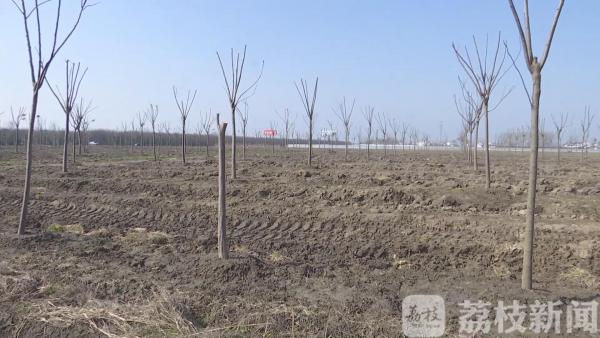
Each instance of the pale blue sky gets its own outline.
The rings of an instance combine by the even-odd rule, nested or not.
[[[472,34],[482,37],[486,34],[495,35],[500,29],[514,52],[518,50],[517,32],[506,0],[336,1],[148,0],[144,1],[102,0],[88,11],[75,35],[58,57],[49,75],[50,82],[64,85],[64,59],[80,61],[90,69],[82,86],[82,96],[93,99],[96,106],[94,127],[116,128],[152,103],[160,107],[159,119],[170,121],[173,128],[179,125],[177,111],[171,92],[172,84],[182,88],[198,88],[198,95],[192,112],[191,125],[196,126],[201,111],[223,112],[228,120],[226,97],[215,51],[226,53],[231,47],[240,48],[248,44],[247,83],[257,75],[261,60],[265,61],[264,75],[254,96],[250,99],[251,131],[267,127],[273,119],[281,126],[275,111],[290,108],[297,116],[298,129],[306,131],[301,104],[293,84],[302,76],[313,82],[315,75],[320,77],[320,89],[317,102],[317,129],[325,127],[327,119],[338,122],[331,110],[343,96],[356,97],[358,108],[368,104],[437,138],[440,122],[444,123],[446,132],[452,139],[457,135],[460,123],[451,97],[458,89],[456,78],[460,69],[451,50],[451,41],[462,44],[470,41]],[[596,0],[567,0],[549,60],[544,71],[542,110],[550,125],[550,115],[568,111],[574,118],[572,129],[576,129],[585,105],[591,105],[594,113],[600,111],[599,92],[600,64],[595,60],[600,51],[600,27],[596,24],[600,13],[600,2]],[[8,111],[10,105],[30,106],[30,88],[22,21],[9,0],[1,0],[0,8],[0,111]],[[516,74],[510,72],[497,92],[515,85],[514,92],[492,116],[493,133],[530,123],[528,105]],[[533,0],[532,4],[535,50],[541,52],[557,1]],[[45,89],[41,98],[41,116],[62,124],[63,115],[49,91]],[[354,126],[365,125],[359,110],[355,112]],[[67,7],[76,4],[75,0],[63,1]],[[0,117],[3,126],[7,120],[6,114]],[[592,135],[599,135],[597,125]],[[70,16],[65,12],[63,24]]]

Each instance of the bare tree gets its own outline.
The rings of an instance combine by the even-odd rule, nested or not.
[[[71,115],[71,124],[73,128],[74,132],[77,136],[77,138],[73,137],[73,163],[77,162],[76,161],[76,139],[79,146],[79,155],[81,155],[82,138],[81,136],[83,123],[90,112],[93,110],[91,101],[86,104],[82,97],[79,102],[75,104],[73,111]]]
[[[201,120],[201,127],[204,132],[206,136],[206,157],[208,160],[209,154],[209,149],[210,133],[213,120],[212,111],[207,111],[209,112],[206,112]],[[243,129],[244,133],[244,147],[245,145],[245,124],[242,125],[244,125]],[[245,153],[244,156],[245,158]]]
[[[590,132],[591,127],[595,116],[591,113],[591,109],[589,106],[585,106],[583,118],[580,124],[581,129],[582,133],[582,145],[581,160],[587,159],[588,153],[588,143]]]
[[[367,161],[369,160],[370,152],[370,146],[373,127],[374,111],[374,107],[370,106],[368,106],[363,109],[363,115],[367,122]]]
[[[75,165],[76,161],[76,156],[77,154],[76,149],[77,149],[76,145],[78,140],[80,141],[79,130],[83,121],[84,116],[82,115],[81,114],[81,110],[77,111],[77,105],[78,107],[79,103],[77,103],[74,110],[73,114],[71,114],[71,125],[73,129],[74,134],[72,144],[72,152],[73,162]]]
[[[171,127],[169,123],[167,122],[163,122],[162,125],[162,129],[165,134],[166,138],[165,146],[170,146],[171,144]]]
[[[534,55],[530,22],[528,1],[524,0],[524,17],[522,21],[514,5],[514,0],[508,0],[509,5],[516,23],[518,29],[526,64],[531,76],[532,82],[532,93],[530,93],[512,55],[509,55],[513,63],[521,78],[523,86],[528,97],[531,109],[531,136],[527,211],[527,221],[524,248],[524,252],[522,276],[522,288],[528,290],[532,289],[533,241],[534,243],[534,220],[536,196],[537,183],[539,119],[539,114],[541,90],[541,72],[548,58],[549,53],[560,15],[564,5],[565,0],[560,0],[552,24],[541,60]]]
[[[477,172],[477,134],[475,138],[475,146],[473,150],[473,157],[471,157],[471,148],[473,145],[473,133],[477,130],[482,110],[482,100],[478,100],[473,96],[459,76],[459,81],[461,88],[461,96],[462,100],[457,99],[456,94],[454,97],[455,105],[458,113],[461,117],[468,133],[467,142],[467,159],[470,161],[474,161],[474,168]]]
[[[229,79],[220,56],[217,51],[217,55],[222,72],[225,81],[228,98],[231,110],[232,122],[231,120],[232,130],[232,178],[237,179],[236,146],[236,127],[235,118],[238,104],[246,99],[254,93],[250,92],[255,89],[262,75],[264,67],[264,60],[262,63],[260,73],[256,80],[249,86],[245,89],[240,89],[245,62],[247,46],[244,46],[243,54],[240,60],[239,51],[234,59],[234,49],[231,49],[231,79]]]
[[[485,161],[486,167],[486,189],[490,189],[491,179],[490,157],[489,146],[489,112],[495,108],[490,108],[490,98],[494,90],[509,68],[504,67],[507,54],[507,48],[505,44],[504,52],[501,55],[501,34],[499,33],[495,48],[492,52],[491,58],[488,58],[489,50],[488,38],[486,36],[485,48],[481,53],[477,41],[473,35],[473,42],[476,59],[473,61],[468,49],[464,47],[464,55],[460,52],[453,42],[452,47],[460,64],[475,88],[476,92],[480,97],[482,108],[482,114],[485,118],[485,151],[486,157]],[[508,94],[507,92],[501,99],[496,106],[497,107]]]
[[[410,126],[408,124],[404,123],[402,125],[401,135],[402,149],[404,152],[406,141],[406,140]]]
[[[348,161],[348,149],[350,137],[351,119],[355,104],[355,99],[353,99],[352,103],[349,108],[346,103],[346,99],[344,96],[342,102],[338,104],[338,109],[334,111],[344,126],[345,132],[345,160]]]
[[[454,99],[456,108],[458,113],[462,120],[463,126],[463,132],[462,139],[467,161],[470,163],[471,159],[471,152],[472,140],[473,136],[472,135],[474,128],[475,122],[472,110],[469,109],[469,105],[460,104],[457,99],[455,94]]]
[[[32,86],[32,100],[29,123],[26,160],[26,167],[22,207],[19,221],[18,234],[23,236],[27,223],[30,189],[30,185],[33,156],[33,136],[35,125],[35,119],[37,115],[38,100],[40,90],[43,86],[47,73],[52,63],[56,56],[73,34],[79,24],[85,10],[91,6],[87,0],[80,0],[78,13],[74,23],[63,38],[59,38],[59,32],[62,0],[57,1],[57,11],[53,33],[52,45],[48,55],[44,56],[44,51],[42,45],[42,21],[40,15],[40,6],[49,2],[35,0],[33,8],[28,8],[25,3],[25,0],[11,0],[17,9],[21,13],[23,21],[27,46],[30,74]],[[37,32],[37,37],[30,35],[30,20],[33,15],[35,22],[35,28],[34,32]],[[33,46],[37,40],[37,47]],[[35,55],[34,50],[38,52]]]
[[[413,151],[416,151],[417,144],[418,142],[418,131],[417,129],[413,127],[410,132],[410,138],[413,145]]]
[[[275,137],[277,133],[277,127],[276,122],[272,121],[270,123],[270,129],[273,131],[270,136],[271,140],[272,150],[272,154],[276,153],[275,152]]]
[[[150,104],[149,110],[145,113],[146,116],[150,121],[151,126],[152,130],[152,142],[154,161],[157,161],[156,142],[156,131],[158,115],[159,111],[158,110],[158,106],[156,105]]]
[[[87,68],[80,74],[80,62],[72,63],[68,60],[66,60],[66,88],[63,97],[63,95],[57,86],[55,91],[48,82],[48,87],[60,105],[65,115],[65,126],[63,152],[63,171],[65,174],[68,170],[68,149],[69,127],[71,114],[77,100],[81,83],[87,72]]]
[[[551,117],[555,128],[557,139],[557,162],[560,163],[561,138],[561,136],[568,123],[568,113],[566,114],[561,113],[559,118],[555,119],[554,116]]]
[[[290,134],[292,133],[294,127],[294,123],[291,118],[291,114],[288,108],[285,108],[283,114],[279,114],[279,112],[276,112],[283,124],[284,132],[284,141],[283,146],[287,149],[289,141]]]
[[[162,126],[163,128],[163,130],[166,135],[166,140],[165,144],[166,146],[170,146],[172,145],[171,138],[171,126],[168,122],[164,122]]]
[[[399,122],[396,118],[392,118],[391,120],[390,118],[390,126],[394,139],[393,147],[394,155],[397,155],[398,135],[400,133],[400,129],[401,127]]]
[[[122,122],[121,125],[121,129],[122,133],[120,133],[119,140],[119,145],[121,146],[125,145],[126,140],[125,142],[122,138],[125,137],[128,133],[128,126],[126,122]]]
[[[146,112],[142,113],[138,112],[137,116],[139,129],[140,131],[140,153],[143,154],[144,140],[144,127],[148,119],[148,116]]]
[[[430,137],[429,135],[424,133],[422,137],[423,143],[426,151],[427,149],[428,151],[428,147],[430,144]]]
[[[296,82],[295,86],[302,102],[306,113],[308,125],[309,129],[308,134],[309,149],[308,154],[308,166],[311,167],[312,165],[312,146],[313,142],[314,120],[315,105],[316,101],[318,86],[318,77],[317,77],[314,85],[312,97],[309,93],[309,89],[307,84],[304,79],[300,79],[300,88]]]
[[[244,110],[242,111],[238,108],[238,112],[242,121],[242,134],[243,152],[243,156],[242,154],[244,161],[246,158],[246,134],[248,119],[248,114],[249,112],[248,105],[247,101],[244,101]]]
[[[18,153],[19,151],[19,130],[21,122],[25,120],[26,118],[25,107],[19,107],[18,111],[15,116],[15,113],[12,106],[10,107],[11,115],[11,123],[12,125],[15,129],[15,152]]]
[[[383,137],[384,157],[387,156],[387,144],[386,139],[387,141],[388,124],[388,120],[385,114],[386,113],[378,113],[376,117],[376,118],[378,125]]]
[[[178,95],[177,89],[173,86],[173,94],[179,110],[182,124],[182,137],[181,141],[182,155],[182,160],[183,164],[186,164],[186,123],[194,101],[197,93],[196,89],[192,94],[190,90],[188,90],[187,95],[185,102],[183,99],[179,100]]]
[[[219,114],[217,114],[217,120],[219,135],[218,139],[219,147],[219,182],[218,187],[219,193],[218,216],[218,244],[219,258],[224,259],[228,259],[228,250],[226,230],[226,185],[225,162],[225,135],[227,123],[219,123]]]
[[[135,118],[131,120],[131,127],[130,140],[131,152],[133,152],[134,151],[135,141],[136,126],[135,125]]]
[[[88,131],[90,126],[92,122],[96,122],[95,121],[94,119],[90,120],[88,115],[87,117],[87,114],[82,123],[81,128],[83,143],[83,148],[85,153],[89,152],[88,151],[88,146],[89,142]],[[79,150],[81,155],[81,141],[79,145],[80,149]]]

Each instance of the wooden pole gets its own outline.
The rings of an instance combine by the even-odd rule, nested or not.
[[[225,151],[226,139],[225,141],[227,123],[219,123],[219,190],[218,220],[218,244],[219,258],[228,259],[228,251],[226,229],[226,187],[225,164]],[[219,116],[217,113],[217,121],[219,120]]]

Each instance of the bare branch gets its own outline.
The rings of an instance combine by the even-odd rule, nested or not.
[[[523,76],[518,66],[517,66],[515,58],[513,57],[505,42],[505,45],[507,52],[515,70],[516,70],[519,76],[524,90],[527,96],[528,100],[531,106],[533,104],[532,100],[531,95],[528,89]]]
[[[516,23],[519,33],[522,45],[522,48],[524,52],[525,62],[530,72],[532,70],[531,66],[533,59],[533,53],[532,48],[530,43],[527,42],[531,40],[531,38],[526,38],[526,34],[524,30],[519,16],[514,5],[513,0],[508,0],[510,8]],[[532,36],[530,31],[529,26],[527,26],[528,30],[527,32],[527,36]],[[528,10],[527,13],[527,21],[529,21],[528,16]],[[525,8],[528,8],[527,4]]]
[[[551,29],[549,33],[545,48],[545,50],[540,63],[540,68],[543,68],[547,60],[549,53],[558,22],[560,16],[564,5],[565,0],[560,0],[560,2],[555,14]]]

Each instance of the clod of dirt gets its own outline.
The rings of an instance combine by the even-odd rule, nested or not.
[[[391,188],[390,188],[382,192],[382,199],[386,202],[395,202],[395,203],[407,205],[413,203],[415,199],[415,197],[411,195],[405,193],[404,191]]]
[[[577,191],[578,194],[583,195],[588,195],[599,194],[600,192],[600,188],[596,187],[585,187],[578,190]]]
[[[392,265],[397,269],[401,269],[409,266],[409,264],[407,260],[399,258],[395,253],[392,257]]]
[[[596,240],[584,240],[575,245],[571,245],[575,252],[578,257],[584,259],[588,259],[593,257],[595,251],[600,250],[600,243]]]
[[[306,170],[300,170],[299,172],[298,170],[297,176],[302,177],[303,177],[307,178],[312,176],[311,172]]]
[[[258,196],[264,198],[269,196],[271,192],[268,190],[259,190],[258,192]]]
[[[438,199],[434,201],[434,205],[436,206],[443,207],[455,207],[460,205],[461,204],[459,200],[452,196],[443,195]]]
[[[515,214],[522,215],[526,215],[527,209],[527,203],[523,202],[521,203],[515,203],[510,206],[509,210],[510,210]],[[543,207],[540,205],[536,205],[535,208],[535,214],[539,214],[543,212]]]
[[[390,181],[392,179],[388,176],[383,175],[379,175],[372,178],[372,182],[379,185],[383,185]]]

